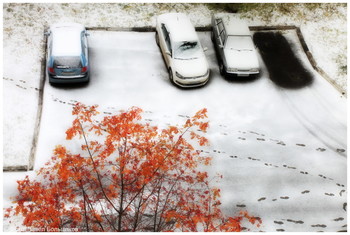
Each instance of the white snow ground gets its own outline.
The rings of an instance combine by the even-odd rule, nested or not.
[[[312,85],[298,90],[290,90],[277,87],[269,80],[267,71],[263,64],[262,76],[256,80],[244,83],[227,81],[219,75],[217,63],[209,32],[198,33],[204,47],[208,47],[207,56],[212,73],[210,82],[204,88],[185,90],[174,87],[170,82],[159,50],[154,39],[154,33],[120,32],[90,31],[90,42],[91,81],[88,86],[73,88],[52,87],[46,80],[42,120],[35,169],[39,169],[49,158],[55,145],[63,144],[73,151],[81,148],[79,140],[65,142],[65,132],[72,120],[71,112],[72,104],[77,101],[90,105],[100,104],[99,110],[105,115],[117,113],[132,106],[138,106],[144,110],[144,119],[159,126],[165,126],[169,123],[180,124],[200,109],[206,107],[209,113],[210,126],[208,135],[211,145],[202,151],[214,157],[213,164],[208,169],[212,176],[219,172],[224,178],[218,184],[222,193],[222,208],[226,214],[237,214],[239,210],[247,210],[252,214],[262,218],[263,225],[255,231],[344,231],[347,217],[343,205],[346,199],[346,167],[346,102],[332,86],[316,73]],[[16,188],[15,180],[24,173],[5,173],[6,183],[5,206],[9,205],[8,196],[15,196]],[[294,49],[307,67],[312,70],[298,43]],[[10,224],[5,221],[5,231],[14,231],[19,222],[19,218]],[[284,34],[293,44],[298,42],[295,31],[289,31]]]

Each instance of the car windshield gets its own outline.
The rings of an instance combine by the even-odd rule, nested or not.
[[[235,36],[229,35],[231,36],[228,36],[225,46],[226,49],[237,50],[245,50],[250,51],[254,49],[254,45],[253,43],[250,35],[244,36]]]
[[[174,58],[177,59],[187,60],[194,59],[198,58],[201,54],[201,49],[199,44],[198,41],[181,41],[183,42],[179,42],[175,43],[174,48]]]
[[[79,56],[59,56],[54,58],[54,67],[57,68],[81,68],[82,66],[81,60]]]

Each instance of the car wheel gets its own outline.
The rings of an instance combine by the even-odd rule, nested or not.
[[[225,67],[223,63],[221,62],[220,62],[219,66],[220,72],[220,74],[224,76],[225,74]]]
[[[168,71],[169,73],[169,80],[172,82],[170,83],[174,83],[173,74],[171,69],[170,67]]]
[[[155,36],[156,43],[158,46],[159,48],[159,37],[157,32],[156,31]]]

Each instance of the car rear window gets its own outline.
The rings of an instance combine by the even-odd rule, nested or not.
[[[78,56],[70,56],[68,57],[62,56],[58,57],[55,57],[54,62],[54,67],[57,68],[68,68],[66,67],[73,68],[80,68],[82,67],[81,58]]]

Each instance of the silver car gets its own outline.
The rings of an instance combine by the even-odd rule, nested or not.
[[[234,14],[221,13],[213,16],[212,19],[212,39],[218,56],[220,72],[223,76],[234,75],[241,77],[244,76],[256,75],[260,73],[260,68],[257,54],[249,28],[246,23]]]

